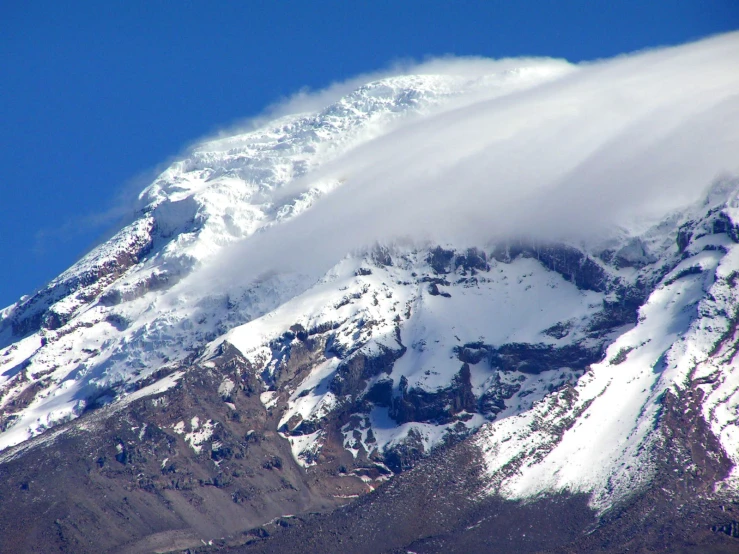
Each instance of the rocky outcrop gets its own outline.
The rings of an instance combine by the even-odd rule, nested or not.
[[[408,381],[404,376],[400,378],[399,389],[399,396],[393,399],[390,414],[398,423],[415,422],[432,422],[438,424],[445,424],[451,422],[454,416],[464,411],[472,412],[476,410],[477,401],[472,391],[469,365],[465,363],[457,374],[453,378],[450,386],[434,392],[430,392],[419,388],[408,388]]]
[[[584,554],[590,552],[619,553],[627,551],[648,552],[734,552],[739,544],[736,532],[739,508],[737,499],[714,489],[712,484],[726,476],[730,466],[724,453],[700,416],[700,388],[690,388],[678,394],[668,393],[663,400],[664,410],[656,425],[665,438],[654,455],[659,465],[656,478],[645,490],[636,491],[626,504],[615,505],[601,516],[587,507],[587,495],[572,495],[565,492],[552,493],[522,502],[508,501],[496,496],[479,495],[487,486],[487,477],[479,471],[478,452],[466,441],[439,449],[374,492],[328,514],[313,514],[294,518],[289,526],[268,525],[261,537],[251,532],[243,546],[223,547],[226,552],[254,553],[281,552],[288,554],[308,549],[330,553],[346,552],[409,551],[422,553],[449,552],[469,553],[548,552]],[[413,450],[399,451],[398,463],[413,456]]]
[[[38,549],[80,553],[107,551],[133,552],[157,550],[159,542],[191,549],[224,536],[235,535],[284,514],[285,505],[298,512],[324,510],[347,502],[346,498],[367,488],[355,475],[323,474],[318,482],[294,462],[288,442],[275,432],[276,422],[258,399],[262,388],[247,361],[232,347],[225,345],[211,361],[212,367],[192,366],[174,388],[121,405],[110,404],[84,413],[75,424],[62,426],[52,439],[41,438],[4,453],[0,462],[0,494],[15,510],[0,510],[0,552],[24,552]]]
[[[405,347],[394,350],[380,344],[378,353],[368,354],[357,352],[341,362],[338,366],[329,386],[330,390],[340,397],[349,396],[357,397],[365,388],[368,380],[383,373],[388,374],[392,372],[393,365],[405,352]]]
[[[581,343],[568,344],[560,347],[547,344],[510,343],[496,347],[482,343],[469,343],[459,347],[455,347],[454,351],[460,361],[472,364],[477,364],[484,360],[493,367],[504,372],[520,372],[526,374],[535,374],[562,368],[569,368],[581,370],[603,358],[600,345],[594,345],[585,346]]]
[[[564,279],[573,283],[580,289],[601,292],[606,291],[611,280],[605,270],[590,256],[579,249],[563,244],[547,244],[520,240],[518,241],[509,241],[501,243],[492,250],[491,257],[502,263],[509,263],[520,256],[534,258],[550,270],[560,274]]]
[[[82,270],[74,273],[68,272],[28,298],[21,301],[0,323],[0,337],[5,329],[11,329],[10,340],[16,340],[41,329],[56,330],[68,322],[75,312],[61,312],[53,310],[53,305],[77,292],[80,304],[84,304],[95,298],[99,293],[102,287],[113,282],[127,270],[138,263],[151,252],[153,244],[152,238],[146,234],[140,234],[131,241],[119,246],[116,252],[90,264]]]
[[[515,371],[530,374],[537,374],[545,371],[567,367],[582,370],[601,359],[602,355],[600,348],[588,348],[579,344],[570,344],[558,348],[551,345],[511,343],[490,351],[490,361],[493,366],[499,368],[503,371]]]

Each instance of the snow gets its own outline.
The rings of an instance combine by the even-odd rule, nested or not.
[[[132,393],[123,395],[120,400],[116,402],[116,405],[125,405],[144,397],[160,394],[169,390],[175,386],[185,373],[184,371],[177,371],[164,377],[155,382]]]
[[[697,238],[688,250],[692,254],[675,265],[641,308],[637,325],[617,338],[608,349],[604,361],[594,365],[573,389],[573,403],[565,402],[563,392],[544,398],[529,411],[514,417],[499,419],[483,428],[476,442],[484,453],[491,489],[513,499],[529,498],[545,491],[591,492],[591,506],[602,511],[637,490],[652,477],[653,468],[648,454],[655,440],[654,423],[658,418],[660,396],[668,389],[678,390],[703,378],[716,375],[718,380],[701,386],[707,393],[702,412],[735,464],[738,460],[739,378],[733,358],[733,339],[718,354],[712,351],[730,327],[737,301],[730,279],[738,269],[737,246],[721,236]],[[574,424],[558,439],[551,429],[566,418],[573,418]],[[719,243],[724,250],[702,248]],[[525,453],[525,461],[518,463]]]
[[[295,436],[284,436],[289,442],[293,456],[298,464],[305,468],[311,467],[316,464],[315,458],[320,450],[321,442],[320,440],[323,435],[323,431],[317,431],[310,434]]]
[[[455,423],[439,425],[417,422],[410,422],[398,425],[389,415],[387,408],[374,408],[369,417],[369,422],[376,440],[374,444],[368,444],[366,440],[366,428],[361,443],[366,452],[370,453],[375,450],[384,451],[400,443],[412,433],[420,439],[425,452],[429,452],[432,448],[441,444],[449,430],[457,424]],[[475,429],[484,423],[484,418],[478,414],[470,414],[473,416],[462,424],[469,429]]]
[[[178,434],[183,436],[184,441],[191,447],[196,454],[200,453],[204,445],[211,439],[217,423],[209,419],[201,425],[199,416],[193,416],[190,421],[190,433],[186,432],[186,425],[184,421],[180,421],[172,427],[173,431]]]
[[[269,409],[275,406],[277,402],[276,393],[275,391],[267,391],[260,394],[260,400],[265,407],[265,408]]]
[[[218,394],[223,397],[228,397],[234,389],[235,385],[232,380],[228,379],[224,379],[221,383],[218,388]]]
[[[533,259],[517,259],[511,264],[494,263],[490,271],[478,279],[478,286],[450,290],[451,298],[420,294],[412,305],[411,319],[403,326],[404,341],[413,347],[396,364],[394,374],[407,376],[410,387],[419,387],[431,391],[447,385],[451,375],[459,371],[460,362],[451,353],[453,347],[476,342],[497,345],[513,342],[530,343],[557,343],[556,339],[543,335],[542,331],[561,321],[573,320],[577,323],[589,316],[602,302],[603,294],[587,291],[580,291],[556,273],[547,271]],[[477,381],[490,376],[477,373]]]
[[[291,396],[288,405],[279,422],[278,427],[281,427],[298,414],[302,420],[320,419],[330,413],[337,403],[335,395],[328,390],[329,382],[327,378],[333,376],[339,361],[335,357],[321,364],[311,372],[309,376],[305,379]]]
[[[456,346],[477,342],[498,345],[514,342],[559,345],[582,339],[584,330],[594,313],[601,309],[604,293],[580,290],[557,273],[548,270],[533,259],[519,258],[508,264],[491,261],[491,270],[478,273],[473,280],[464,280],[459,272],[446,275],[448,286],[438,285],[451,296],[431,295],[426,278],[431,270],[426,260],[426,249],[396,248],[393,266],[379,266],[372,261],[372,254],[344,259],[316,284],[268,314],[235,328],[211,345],[203,359],[214,354],[223,340],[231,344],[264,374],[271,375],[275,368],[272,352],[267,346],[295,324],[301,324],[305,329],[330,328],[332,344],[359,353],[375,353],[379,346],[399,351],[395,328],[397,323],[402,343],[408,347],[388,375],[396,390],[402,376],[407,379],[409,388],[419,388],[433,392],[449,386],[462,365],[453,351]],[[441,425],[414,422],[401,425],[389,418],[386,408],[344,426],[344,445],[356,457],[361,446],[368,454],[374,451],[385,452],[413,433],[428,451],[442,442],[448,432],[457,422]],[[292,390],[280,418],[279,427],[295,421],[320,421],[340,402],[329,387],[342,360],[337,357],[330,357],[312,368],[311,372]],[[536,375],[502,374],[485,364],[471,365],[473,392],[480,396],[499,378],[520,385],[501,418],[527,409],[553,389],[576,381],[580,373],[565,368]],[[314,434],[315,445],[302,435],[295,439],[295,453],[320,449],[321,434]],[[556,339],[542,332],[562,320],[570,323],[570,334],[564,339]],[[464,426],[474,431],[486,420],[478,414],[470,415]],[[262,403],[269,408],[277,407],[277,393],[262,393]],[[368,390],[377,378],[366,383]],[[368,442],[370,428],[374,439]],[[355,430],[362,438],[355,440]]]
[[[41,348],[41,336],[37,333],[23,339],[6,348],[0,356],[0,385],[9,380],[19,371],[19,366],[27,360]]]
[[[261,322],[227,338],[255,357],[266,355],[263,338],[284,327],[292,311],[315,314],[335,285],[324,279],[323,294],[317,289],[303,299],[315,306],[283,305],[315,284],[307,276],[286,274],[269,277],[249,289],[201,290],[184,295],[163,293],[195,270],[210,263],[223,248],[295,218],[343,184],[344,178],[322,178],[309,183],[300,179],[351,150],[391,131],[401,119],[458,108],[471,91],[493,98],[529,87],[575,70],[564,62],[528,60],[524,68],[511,67],[487,76],[439,75],[402,76],[367,84],[317,112],[284,116],[252,131],[201,143],[164,171],[140,194],[139,206],[132,222],[49,284],[54,312],[68,320],[59,329],[45,330],[1,351],[2,368],[28,363],[22,372],[43,385],[35,400],[1,436],[0,449],[23,440],[64,419],[77,416],[83,408],[78,399],[87,391],[132,384],[167,366],[174,367],[204,343],[250,320]],[[2,403],[18,396],[27,385],[5,372],[0,379]],[[350,302],[337,316],[360,318]],[[383,332],[390,337],[393,326],[385,317],[374,317],[384,323]],[[7,318],[24,306],[20,304],[2,311]],[[393,340],[374,333],[375,344]],[[383,311],[393,310],[393,303],[383,301]],[[130,268],[120,264],[133,255]]]

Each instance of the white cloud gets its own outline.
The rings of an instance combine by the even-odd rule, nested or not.
[[[410,119],[291,186],[290,194],[325,178],[341,178],[347,181],[301,216],[225,250],[208,274],[195,274],[190,283],[205,279],[250,279],[267,270],[288,268],[312,274],[320,274],[352,249],[403,236],[446,243],[483,244],[492,239],[523,234],[552,238],[584,239],[610,227],[645,217],[656,217],[698,198],[716,175],[739,170],[739,33],[733,33],[678,47],[655,50],[582,65],[536,87],[505,95],[476,93],[443,111],[418,119]],[[395,73],[436,72],[478,76],[526,64],[526,60],[448,59],[394,69]],[[382,73],[358,78],[313,95],[299,95],[271,113],[316,109]]]
[[[315,91],[307,87],[288,97],[280,99],[265,108],[262,113],[236,122],[220,130],[211,136],[202,137],[184,149],[183,155],[193,147],[199,147],[208,142],[229,137],[254,130],[282,116],[316,112],[339,100],[365,84],[387,78],[408,75],[453,75],[472,79],[532,65],[543,66],[551,66],[553,70],[560,70],[564,66],[570,66],[565,60],[546,58],[520,58],[492,59],[471,56],[465,57],[446,56],[419,62],[415,60],[398,60],[385,69],[361,74],[343,81],[335,82],[323,89]],[[466,99],[472,101],[475,97]]]

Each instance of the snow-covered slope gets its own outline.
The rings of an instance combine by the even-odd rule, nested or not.
[[[739,421],[739,381],[735,364],[737,303],[736,286],[738,264],[736,207],[739,203],[737,180],[718,183],[704,202],[669,222],[676,242],[664,253],[675,261],[665,266],[639,311],[634,327],[621,334],[608,348],[602,360],[590,366],[585,376],[575,385],[553,394],[528,412],[487,426],[475,440],[485,455],[492,490],[516,498],[561,491],[593,493],[592,506],[605,510],[614,502],[636,492],[653,477],[667,429],[660,427],[666,396],[699,398],[688,415],[698,425],[703,417],[719,440],[722,450],[712,456],[728,456],[735,468],[739,455],[737,428]],[[736,469],[724,484],[736,488]],[[649,233],[653,237],[666,230],[664,223]]]
[[[219,370],[225,357],[259,382],[262,405],[279,419],[275,430],[290,443],[294,458],[305,468],[320,467],[328,452],[343,452],[342,473],[359,475],[371,485],[411,466],[437,446],[480,431],[473,441],[482,452],[491,492],[518,499],[561,490],[592,494],[592,506],[604,510],[652,479],[667,431],[660,423],[667,399],[694,395],[694,416],[706,421],[732,465],[739,462],[739,373],[735,360],[738,309],[735,281],[739,271],[739,181],[731,176],[716,181],[705,199],[637,227],[613,228],[576,239],[544,238],[538,228],[470,243],[471,232],[452,243],[435,240],[427,233],[370,244],[355,244],[319,272],[295,266],[249,268],[250,279],[237,276],[252,259],[243,244],[271,244],[273,258],[310,259],[311,237],[304,237],[300,252],[258,239],[275,236],[337,195],[347,180],[331,164],[433,115],[437,123],[464,117],[473,102],[489,103],[546,86],[580,71],[565,62],[529,60],[521,67],[490,74],[400,76],[366,84],[318,112],[284,116],[254,130],[198,144],[143,191],[127,225],[44,288],[0,312],[0,449],[7,449],[88,412],[180,386],[191,367]],[[217,451],[208,414],[196,414],[170,431],[183,436],[196,455]],[[226,399],[237,384],[224,376],[218,393]],[[603,139],[585,157],[589,164],[610,141]],[[349,233],[348,227],[332,227],[329,220],[321,232]],[[454,152],[453,167],[465,167],[465,155]],[[734,472],[724,485],[736,488],[739,478]],[[473,206],[473,216],[484,217],[486,206]],[[428,160],[428,179],[434,179],[435,160]],[[575,178],[567,165],[554,173]],[[460,171],[460,179],[481,177]],[[475,224],[459,218],[461,229]]]
[[[321,422],[340,405],[353,412],[342,428],[345,446],[355,453],[382,454],[394,445],[416,438],[421,453],[438,444],[447,432],[465,432],[478,427],[502,408],[500,395],[511,394],[510,406],[501,416],[527,409],[551,387],[574,380],[582,372],[584,360],[573,357],[574,368],[535,366],[503,373],[488,364],[467,364],[465,360],[483,357],[493,346],[534,344],[549,356],[569,346],[583,358],[597,357],[605,339],[587,336],[586,327],[603,302],[603,292],[583,291],[532,259],[519,258],[507,264],[488,259],[483,251],[456,252],[440,249],[396,251],[378,262],[378,254],[344,260],[317,285],[268,314],[229,332],[223,339],[237,347],[270,384],[283,382],[295,349],[314,351],[317,357],[306,378],[293,380],[281,401],[286,407],[281,421],[298,457],[311,464],[320,447]],[[563,338],[550,331],[559,324],[567,329]],[[487,395],[488,406],[478,408],[478,401]]]
[[[739,383],[734,370],[737,256],[739,180],[718,181],[706,200],[655,225],[638,237],[625,238],[589,253],[568,245],[518,244],[460,251],[431,248],[380,250],[344,260],[316,285],[265,316],[233,329],[209,348],[216,350],[223,340],[237,347],[272,390],[263,399],[269,405],[283,407],[280,431],[290,440],[295,457],[308,467],[318,459],[334,414],[339,413],[344,446],[356,456],[402,470],[435,445],[482,427],[474,442],[481,448],[490,477],[490,491],[516,499],[561,491],[593,493],[593,506],[603,510],[651,481],[663,435],[658,423],[666,393],[681,396],[693,387],[702,392],[700,411],[733,464],[738,462]],[[725,485],[736,487],[734,474]]]

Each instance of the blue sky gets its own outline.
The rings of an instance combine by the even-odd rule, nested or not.
[[[578,61],[595,59],[655,46],[671,45],[739,28],[739,4],[733,0],[609,1],[372,1],[257,1],[245,2],[155,1],[143,2],[4,2],[0,13],[0,307],[46,283],[74,262],[115,222],[108,217],[126,194],[143,187],[154,168],[196,139],[249,116],[304,87],[318,89],[360,73],[381,69],[394,61],[449,54],[489,56],[544,55]]]

